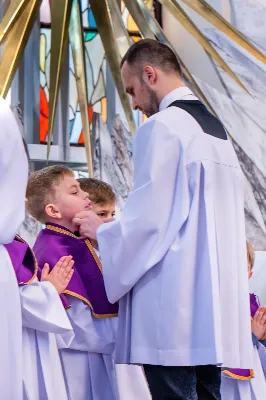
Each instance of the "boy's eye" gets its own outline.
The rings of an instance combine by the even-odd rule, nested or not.
[[[76,191],[74,192],[71,193],[73,194],[77,194],[79,192]]]
[[[100,217],[105,217],[107,215],[104,213],[98,213],[97,215]]]

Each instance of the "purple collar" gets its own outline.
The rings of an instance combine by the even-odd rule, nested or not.
[[[37,261],[33,252],[28,245],[20,236],[16,235],[15,239],[10,243],[5,245],[11,260],[17,279],[19,285],[29,284],[35,279],[37,275],[38,267]]]
[[[69,255],[73,256],[74,263],[74,273],[64,293],[77,298],[86,303],[91,309],[94,316],[98,318],[105,318],[117,316],[118,308],[118,304],[112,304],[108,301],[104,285],[101,263],[89,239],[82,237],[75,236],[70,230],[56,224],[50,223],[40,233],[34,245],[34,251],[40,267],[42,269],[45,263],[48,263],[51,270],[61,257]]]

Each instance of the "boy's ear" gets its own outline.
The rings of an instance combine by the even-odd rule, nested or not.
[[[55,219],[60,219],[62,216],[56,205],[52,204],[47,204],[45,208],[45,211],[48,217]]]

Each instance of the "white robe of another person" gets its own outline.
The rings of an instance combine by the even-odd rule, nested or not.
[[[116,354],[116,363],[149,364],[167,366],[222,365],[228,368],[253,368],[253,362],[250,319],[248,281],[246,270],[246,256],[243,175],[233,148],[229,140],[224,140],[205,134],[195,119],[185,111],[176,107],[167,107],[175,100],[193,98],[192,92],[186,87],[177,89],[166,96],[160,104],[160,111],[145,121],[135,134],[133,154],[134,168],[134,185],[119,221],[101,225],[97,233],[106,290],[109,301],[113,303],[119,300],[119,321]]]
[[[22,312],[23,336],[23,400],[67,400],[68,398],[57,344],[57,340],[64,343],[66,347],[70,344],[74,336],[72,328],[58,293],[53,285],[49,282],[44,281],[40,282],[36,279],[31,283],[20,287],[20,293]]]
[[[118,396],[119,400],[150,400],[151,396],[147,381],[142,367],[137,365],[115,364],[114,355],[113,353],[113,362],[115,370],[115,374]],[[99,258],[100,258],[99,250],[95,248],[94,250]],[[116,327],[116,333],[117,331],[117,318],[114,322]],[[120,344],[116,341],[115,345],[119,347]]]
[[[254,367],[253,368],[254,377],[249,380],[244,380],[234,379],[229,376],[225,374],[222,374],[221,388],[221,392],[222,400],[264,400],[266,397],[266,348],[259,342],[257,346],[253,346]]]
[[[67,311],[75,336],[69,348],[62,343],[58,342],[58,346],[60,350],[60,355],[66,383],[68,400],[115,400],[118,398],[115,375],[114,366],[112,359],[115,344],[116,318],[96,318],[92,316],[91,309],[82,301],[67,295],[72,306]]]
[[[151,396],[147,381],[142,367],[137,365],[115,364],[114,357],[113,353],[113,363],[115,366],[115,374],[118,396],[119,400],[150,400]],[[94,250],[100,259],[100,255],[98,249],[94,249]],[[117,332],[117,321],[114,321],[116,328]],[[120,344],[116,342],[116,346],[120,347],[119,346]]]
[[[25,213],[25,196],[28,174],[28,163],[19,129],[14,116],[6,101],[0,97],[0,169],[1,173],[0,178],[1,193],[0,198],[0,262],[1,266],[0,271],[0,341],[1,345],[0,364],[0,399],[13,400],[22,400],[22,328],[21,309],[19,291],[15,274],[10,258],[7,251],[3,245],[11,242],[14,238],[16,233],[23,221]]]
[[[115,366],[117,385],[118,386],[119,400],[150,400],[152,399],[146,378],[142,367],[137,365],[132,365],[116,364]],[[119,346],[119,344],[116,345]]]
[[[67,312],[75,334],[75,337],[70,346],[70,348],[66,348],[58,343],[63,367],[69,400],[150,400],[150,396],[147,384],[141,367],[137,366],[115,366],[114,361],[114,351],[116,338],[117,324],[117,318],[93,318],[90,308],[80,300],[69,296],[72,306]]]

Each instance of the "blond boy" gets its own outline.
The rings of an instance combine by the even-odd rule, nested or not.
[[[91,209],[91,203],[86,192],[81,189],[71,170],[65,166],[59,165],[43,169],[33,174],[29,180],[27,190],[27,207],[30,214],[46,226],[40,233],[36,241],[34,249],[40,268],[43,268],[44,262],[54,265],[53,260],[63,256],[72,255],[75,263],[73,276],[62,296],[63,303],[67,309],[68,315],[75,334],[75,338],[68,349],[60,344],[60,351],[69,400],[92,400],[97,399],[116,400],[116,389],[113,366],[111,355],[114,349],[115,340],[116,320],[118,306],[110,304],[106,296],[101,269],[101,263],[90,241],[78,235],[78,226],[73,223],[74,215],[78,212]]]

